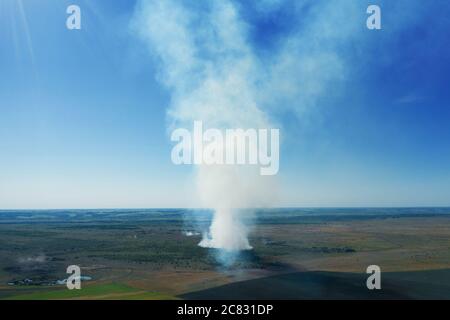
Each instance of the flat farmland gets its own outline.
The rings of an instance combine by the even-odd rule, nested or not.
[[[210,213],[206,211],[180,210],[102,210],[2,211],[0,215],[0,291],[0,299],[166,299],[224,297],[238,290],[245,297],[258,296],[261,284],[272,286],[273,290],[260,298],[334,298],[344,298],[364,292],[367,266],[377,264],[386,275],[386,295],[373,298],[406,298],[427,297],[448,298],[450,259],[450,210],[445,208],[405,208],[401,209],[281,209],[259,210],[243,219],[249,224],[251,250],[227,257],[231,262],[224,266],[220,251],[198,247],[202,234],[209,225]],[[65,269],[70,265],[80,265],[83,275],[92,279],[82,282],[82,290],[70,291],[56,282],[68,277]],[[300,290],[307,284],[315,290]],[[287,290],[284,286],[286,281],[292,283]]]

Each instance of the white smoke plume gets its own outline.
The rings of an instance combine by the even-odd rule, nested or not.
[[[209,1],[205,7],[170,0],[142,1],[139,5],[136,21],[140,35],[147,41],[151,51],[161,63],[160,77],[162,82],[172,90],[172,102],[168,112],[174,126],[190,126],[196,120],[202,120],[204,127],[225,128],[271,128],[267,116],[256,103],[256,97],[258,93],[257,78],[261,73],[260,66],[247,43],[246,36],[246,25],[239,17],[235,6],[229,1]],[[230,251],[251,249],[247,236],[247,230],[240,218],[240,209],[255,206],[266,205],[274,193],[273,189],[272,178],[260,176],[257,170],[243,166],[208,166],[200,165],[197,169],[197,187],[199,196],[204,206],[215,209],[214,216],[210,231],[201,242],[200,246],[224,249]]]
[[[365,36],[365,13],[367,5],[358,1],[301,1],[263,0],[248,4],[253,12],[266,17],[284,11],[288,12],[292,20],[289,29],[275,40],[269,55],[260,53],[250,39],[253,25],[246,21],[242,12],[243,2],[228,0],[194,1],[164,0],[140,0],[137,5],[133,22],[133,28],[147,45],[159,68],[158,78],[171,92],[171,102],[168,113],[171,124],[169,129],[191,126],[194,121],[202,120],[204,127],[225,128],[274,128],[278,114],[289,111],[301,120],[308,117],[308,111],[313,110],[338,90],[350,73],[351,59],[358,58],[358,51]],[[239,209],[269,205],[276,194],[276,183],[273,178],[260,176],[255,168],[242,166],[199,166],[197,168],[196,186],[204,206],[215,209],[214,218],[209,232],[199,245],[232,251],[251,248]]]

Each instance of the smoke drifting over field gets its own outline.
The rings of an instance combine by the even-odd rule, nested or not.
[[[313,109],[325,98],[330,96],[348,76],[350,61],[356,42],[365,37],[365,5],[356,1],[295,1],[265,0],[250,4],[232,0],[188,1],[165,0],[138,1],[132,27],[147,45],[159,68],[158,78],[171,92],[171,102],[168,108],[168,115],[171,122],[170,129],[181,127],[190,128],[195,120],[201,120],[205,128],[278,128],[277,117],[284,113],[292,114],[302,121],[307,111]],[[272,177],[263,177],[251,166],[200,165],[195,167],[198,194],[204,206],[216,210],[209,232],[200,243],[201,246],[234,251],[252,248],[247,236],[248,230],[242,222],[240,209],[270,205],[276,194],[276,180]],[[246,21],[246,10],[250,10],[264,21],[270,21],[269,17],[280,15],[279,22],[287,21],[285,26],[272,26],[279,31],[266,33],[258,29],[258,20]],[[270,55],[264,49],[265,45],[270,46]]]
[[[140,34],[147,42],[152,52],[161,61],[160,80],[172,90],[172,102],[168,112],[174,127],[182,126],[190,128],[195,120],[201,120],[205,127],[222,129],[233,128],[272,128],[267,115],[259,106],[256,99],[258,88],[257,81],[261,74],[260,65],[246,41],[247,27],[238,14],[235,5],[228,1],[214,1],[202,3],[207,7],[200,7],[194,2],[164,1],[142,1],[138,8],[136,20]],[[196,167],[196,186],[203,205],[215,210],[213,221],[209,231],[199,245],[206,247],[218,248],[230,251],[242,250],[251,248],[247,238],[247,230],[240,218],[240,208],[270,204],[270,197],[274,194],[272,178],[260,176],[257,170],[243,166],[215,165],[201,165]]]

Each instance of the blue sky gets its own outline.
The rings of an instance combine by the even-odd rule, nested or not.
[[[370,31],[365,28],[367,0],[355,5],[349,1],[336,1],[336,10],[326,1],[293,1],[266,0],[257,2],[232,1],[247,26],[246,42],[260,61],[271,66],[288,38],[295,43],[292,59],[304,60],[325,53],[339,59],[340,67],[317,60],[320,72],[276,74],[295,88],[296,94],[287,99],[274,83],[260,97],[275,123],[280,124],[282,137],[278,200],[275,206],[450,206],[450,73],[450,4],[446,1],[370,1],[382,7],[382,31]],[[137,10],[133,1],[108,1],[4,0],[0,5],[0,208],[67,208],[174,207],[195,206],[191,167],[172,165],[170,158],[172,145],[169,138],[167,110],[171,102],[171,90],[159,81],[161,62],[153,56],[133,27]],[[67,5],[79,4],[82,11],[82,31],[68,31],[65,26]],[[309,83],[320,85],[321,91],[312,98],[301,90]],[[184,2],[190,10],[201,12],[206,5],[196,2]]]

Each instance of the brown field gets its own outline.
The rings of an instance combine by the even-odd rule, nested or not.
[[[269,218],[257,221],[250,235],[253,250],[237,258],[235,265],[225,268],[216,261],[213,251],[197,247],[200,236],[188,237],[182,234],[187,227],[185,219],[163,212],[157,215],[115,219],[112,214],[105,218],[84,218],[68,219],[60,217],[54,218],[19,218],[13,215],[0,221],[0,242],[7,244],[0,248],[0,298],[37,299],[159,299],[176,298],[182,295],[243,281],[299,272],[321,271],[345,273],[364,273],[368,265],[377,264],[385,272],[429,271],[450,269],[450,215],[441,212],[433,215],[398,215],[394,213],[386,215],[334,217],[330,215],[305,218],[299,215],[288,221],[277,218],[281,213],[273,213]],[[92,277],[91,281],[82,282],[86,295],[67,295],[65,287],[47,283],[67,276],[64,269],[72,263],[81,266],[83,274]],[[34,283],[26,285],[11,285],[7,283],[30,278]]]

